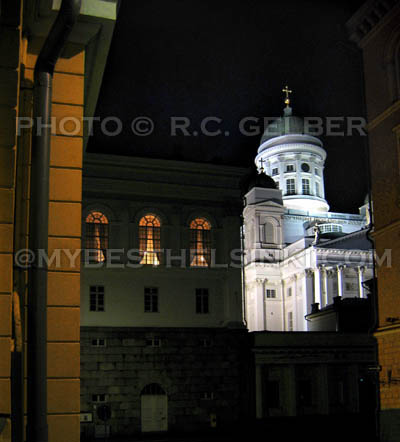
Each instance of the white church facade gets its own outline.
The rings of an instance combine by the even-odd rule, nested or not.
[[[306,331],[310,329],[306,315],[333,304],[335,298],[367,298],[367,291],[363,283],[373,277],[371,244],[367,237],[370,216],[367,203],[360,208],[360,215],[329,212],[329,206],[325,198],[323,173],[326,154],[321,141],[317,137],[304,133],[304,119],[293,116],[291,108],[287,105],[283,116],[266,128],[255,161],[259,175],[250,185],[244,199],[244,283],[245,315],[249,331]]]

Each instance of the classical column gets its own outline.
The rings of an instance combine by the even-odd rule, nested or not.
[[[322,279],[322,289],[321,298],[322,302],[320,306],[321,308],[327,305],[328,305],[328,275],[326,267],[323,265],[319,266]]]
[[[281,303],[282,311],[281,317],[282,315],[282,322],[281,327],[282,331],[286,331],[286,310],[285,301],[286,297],[285,288],[286,285],[284,280],[282,280],[281,283],[281,295],[282,305]]]
[[[298,279],[297,275],[294,275],[293,278],[293,284],[294,288],[292,296],[293,297],[292,301],[293,305],[293,327],[294,331],[298,331],[297,316],[297,289]]]
[[[345,267],[344,265],[338,265],[337,268],[337,273],[338,291],[338,295],[339,297],[343,297],[343,271]]]
[[[320,267],[318,267],[314,272],[314,303],[318,303],[320,308],[322,307],[321,287],[321,274]]]
[[[336,275],[335,274],[335,269],[328,269],[330,270],[326,270],[326,274],[327,280],[326,278],[327,284],[327,304],[329,304],[333,302],[333,297],[335,296],[333,282]]]
[[[303,305],[305,306],[304,312],[304,316],[305,315],[311,312],[311,306],[314,302],[314,273],[313,269],[305,269],[305,289]]]
[[[365,267],[361,266],[357,267],[358,278],[359,296],[361,298],[365,298],[364,291],[363,282],[363,278],[365,270]]]

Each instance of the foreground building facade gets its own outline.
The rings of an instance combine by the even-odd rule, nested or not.
[[[1,268],[0,301],[0,440],[22,442],[26,437],[26,413],[28,413],[28,437],[33,440],[41,433],[39,440],[51,440],[77,442],[80,436],[80,410],[79,406],[80,384],[79,308],[80,304],[80,261],[72,265],[64,259],[57,265],[53,263],[44,269],[47,275],[47,303],[44,307],[47,318],[47,340],[42,347],[47,349],[47,360],[44,364],[45,373],[41,385],[47,393],[43,395],[26,394],[26,381],[35,382],[36,374],[29,367],[25,371],[27,356],[38,350],[29,345],[32,335],[28,329],[27,318],[30,309],[32,292],[28,282],[27,262],[18,259],[29,246],[29,229],[30,173],[31,169],[33,97],[38,84],[34,85],[34,71],[37,58],[60,8],[60,2],[3,1],[0,13],[1,32],[0,45],[1,118],[0,127],[0,264]],[[81,232],[81,210],[82,154],[84,147],[83,116],[92,117],[94,111],[116,18],[116,1],[107,2],[107,8],[103,9],[104,1],[85,1],[73,30],[55,66],[51,103],[51,115],[58,122],[53,126],[50,141],[50,193],[44,200],[49,209],[48,248],[44,252],[51,254],[54,250],[67,249],[72,253],[79,253]],[[34,429],[38,400],[41,404],[40,413],[46,424],[41,428]],[[23,119],[18,128],[18,118]],[[47,222],[43,214],[43,223]]]
[[[400,128],[400,27],[400,4],[396,1],[367,1],[348,23],[350,37],[362,50],[364,62],[365,92],[368,123],[372,199],[374,206],[374,228],[373,237],[378,257],[389,252],[391,257],[391,265],[376,263],[377,288],[377,311],[375,336],[378,342],[380,371],[380,429],[382,442],[397,441],[400,437],[400,308],[399,300],[400,274],[400,192],[399,182]]]

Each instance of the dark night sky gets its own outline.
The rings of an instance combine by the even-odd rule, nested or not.
[[[121,5],[101,90],[96,115],[102,119],[114,115],[123,121],[123,131],[119,135],[111,137],[103,135],[96,124],[87,149],[91,152],[145,156],[246,166],[251,165],[259,145],[260,135],[248,136],[239,133],[239,122],[244,117],[272,117],[281,115],[283,106],[282,87],[287,83],[294,92],[291,97],[294,114],[301,116],[364,116],[361,55],[347,38],[345,23],[363,1],[316,1],[290,0],[283,2],[224,0],[148,0],[141,2],[125,0]],[[322,136],[328,155],[325,172],[326,195],[332,210],[356,212],[366,193],[365,136]],[[207,126],[213,130],[221,127],[223,134],[213,137],[200,134],[196,136],[171,135],[171,117],[187,117],[192,122],[189,131],[199,130],[201,120],[209,116],[221,118],[223,123]],[[155,123],[153,134],[146,136],[133,135],[130,125],[133,119],[140,116],[150,117]]]

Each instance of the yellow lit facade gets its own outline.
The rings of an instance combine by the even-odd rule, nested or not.
[[[0,80],[2,84],[0,130],[0,264],[2,276],[0,282],[0,414],[5,417],[5,425],[0,428],[0,441],[23,440],[25,436],[24,409],[26,414],[26,395],[22,384],[29,374],[23,367],[26,359],[27,335],[26,319],[29,302],[28,273],[19,252],[28,248],[29,230],[30,163],[32,131],[28,124],[18,127],[17,119],[23,117],[26,123],[32,115],[33,75],[36,59],[59,9],[57,2],[32,2],[18,0],[4,4],[1,9]],[[49,219],[48,239],[50,256],[56,249],[68,249],[73,253],[81,247],[81,220],[82,164],[84,144],[82,117],[93,111],[116,18],[116,2],[110,3],[114,12],[104,17],[96,1],[91,1],[91,13],[83,8],[77,25],[80,31],[72,33],[56,66],[53,80],[52,113],[57,122],[52,128],[50,168]],[[47,332],[47,416],[49,440],[72,442],[79,441],[80,435],[80,257],[72,264],[62,256],[60,261],[51,263],[48,270]],[[85,59],[88,45],[103,41],[103,47]],[[90,86],[86,70],[89,65],[97,70]],[[87,26],[84,21],[88,16],[101,27]],[[69,116],[70,121],[61,126],[58,121]],[[21,332],[25,339],[25,345],[20,345]],[[80,123],[77,131],[72,120]]]

